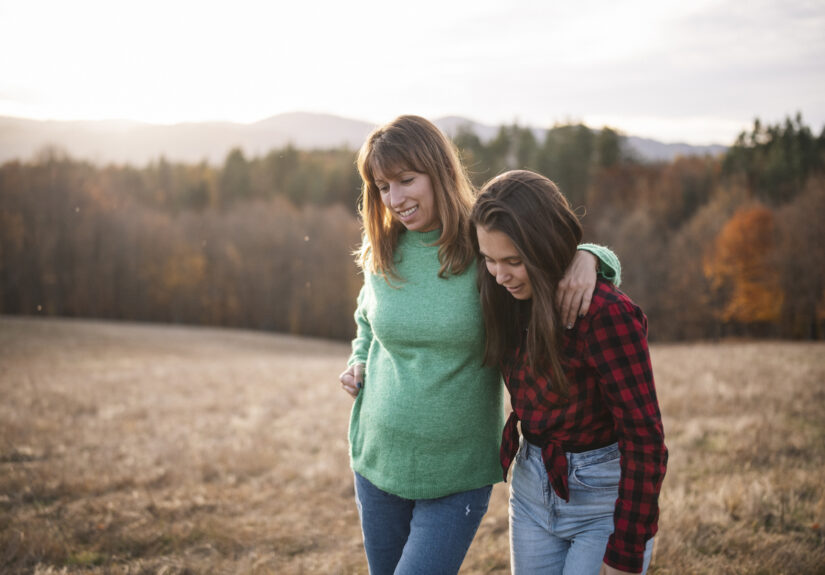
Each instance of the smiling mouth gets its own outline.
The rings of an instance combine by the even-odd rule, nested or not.
[[[418,207],[419,206],[415,206],[403,211],[399,211],[398,214],[403,218],[405,218],[411,215],[417,211]]]

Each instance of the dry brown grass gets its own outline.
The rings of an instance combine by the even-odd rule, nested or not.
[[[0,318],[0,571],[4,573],[262,573],[366,573],[346,451],[346,429],[350,400],[336,385],[348,351],[348,345],[249,332],[80,321]],[[825,347],[821,344],[773,343],[655,346],[652,354],[671,457],[662,497],[662,519],[651,573],[825,573]],[[461,573],[508,573],[507,487],[499,484]]]

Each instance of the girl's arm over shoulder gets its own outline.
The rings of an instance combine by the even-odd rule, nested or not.
[[[598,275],[602,276],[618,287],[621,281],[621,268],[619,260],[615,253],[607,247],[591,244],[581,244],[558,286],[557,293],[557,302],[564,325],[569,329],[573,327],[577,317],[584,317],[588,311]]]
[[[590,243],[583,243],[578,246],[578,250],[588,252],[594,255],[599,260],[598,269],[598,273],[617,287],[621,287],[621,264],[617,255],[608,247]]]

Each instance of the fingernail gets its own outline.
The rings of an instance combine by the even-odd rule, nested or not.
[[[584,318],[586,316],[582,313],[581,313],[577,316],[580,318]]]
[[[573,328],[573,324],[567,324],[566,329],[570,330],[571,329]]]
[[[356,383],[357,389],[361,389],[362,387],[362,382],[358,381]]]

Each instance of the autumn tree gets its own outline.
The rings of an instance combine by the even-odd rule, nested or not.
[[[724,226],[714,242],[713,250],[705,256],[704,271],[713,289],[724,293],[724,305],[720,317],[725,321],[738,323],[744,326],[764,326],[777,320],[782,308],[784,295],[781,289],[777,269],[772,264],[776,244],[774,213],[764,205],[756,204],[740,208]]]
[[[713,289],[704,271],[702,254],[713,254],[717,237],[733,214],[747,198],[747,190],[741,186],[717,184],[717,188],[712,191],[710,200],[699,208],[683,225],[671,231],[670,235],[659,234],[650,241],[660,241],[667,246],[664,257],[666,272],[663,282],[655,289],[659,303],[648,314],[656,334],[667,340],[718,338],[722,336],[724,325],[721,312],[725,304],[721,293]]]

